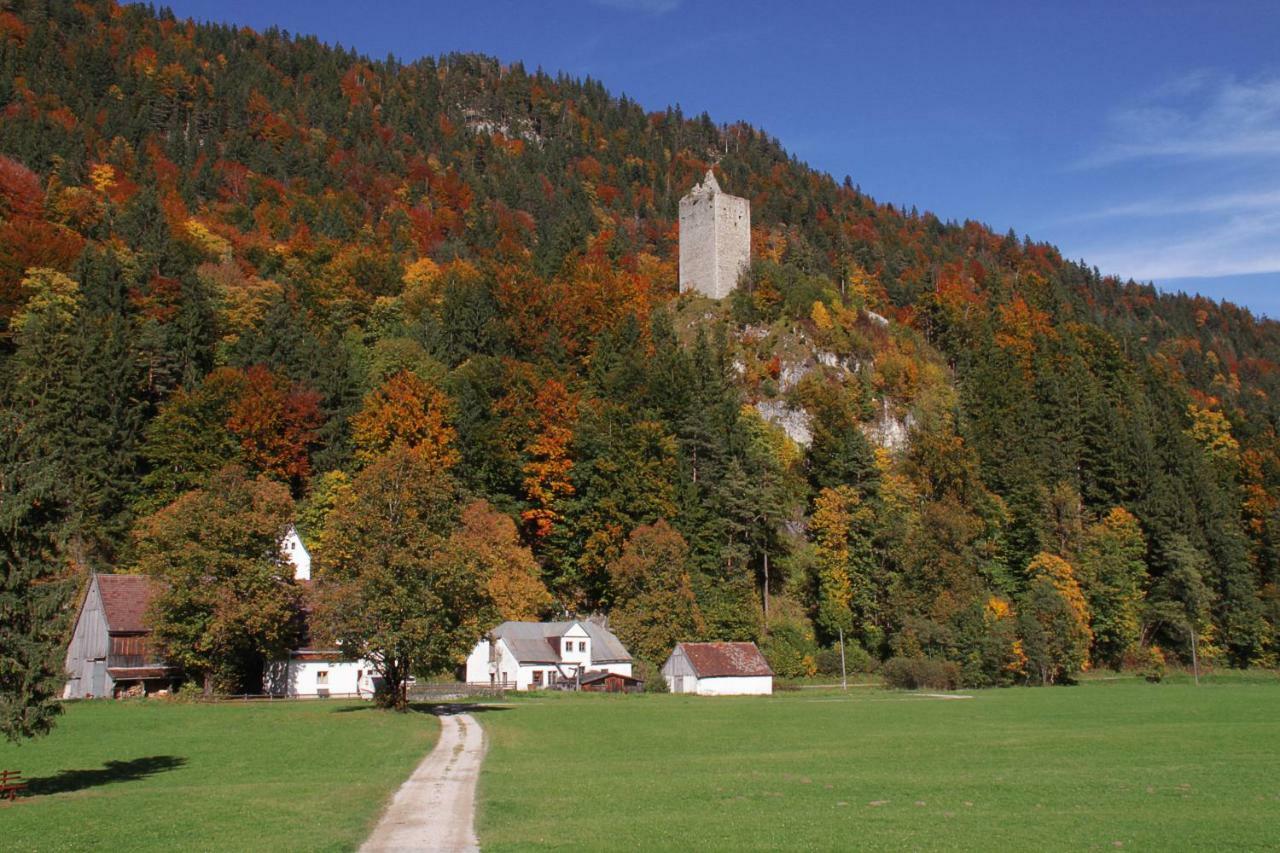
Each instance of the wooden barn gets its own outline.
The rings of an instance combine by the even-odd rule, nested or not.
[[[644,684],[642,680],[631,675],[617,672],[601,671],[590,671],[582,674],[578,682],[579,690],[588,692],[633,693],[643,691]]]
[[[117,697],[123,695],[143,695],[172,687],[180,673],[156,654],[150,643],[151,630],[145,623],[145,614],[155,592],[154,581],[144,576],[94,573],[91,577],[89,587],[78,613],[65,664],[68,676],[63,698]]]
[[[773,673],[767,661],[753,642],[710,642],[706,643],[678,643],[661,670],[672,693],[687,693],[703,695],[772,695]]]

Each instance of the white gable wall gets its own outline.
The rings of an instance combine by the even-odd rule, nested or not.
[[[311,560],[310,555],[297,532],[296,527],[291,525],[281,544],[281,550],[285,560],[294,567],[294,580],[311,580]]]
[[[577,664],[585,669],[590,668],[591,658],[591,641],[588,633],[580,624],[575,623],[559,638],[561,661],[568,665]]]
[[[531,669],[535,666],[547,665],[530,665],[522,666],[502,639],[497,640],[496,649],[493,653],[495,668],[493,672],[490,671],[490,641],[486,639],[480,641],[467,658],[465,670],[466,683],[486,685],[498,683],[516,683],[518,689],[527,689],[532,680]]]

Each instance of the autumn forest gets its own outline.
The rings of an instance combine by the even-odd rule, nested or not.
[[[1280,326],[1240,308],[1104,277],[1046,244],[879,201],[796,160],[762,129],[638,105],[604,86],[469,55],[377,61],[300,36],[186,22],[144,6],[20,1],[0,4],[0,539],[9,577],[0,604],[28,672],[62,663],[44,651],[87,571],[144,571],[167,581],[156,633],[187,670],[230,685],[255,678],[250,660],[297,641],[299,609],[351,649],[370,641],[368,625],[391,614],[380,648],[413,647],[406,670],[442,671],[499,619],[602,613],[635,655],[652,666],[682,639],[755,639],[780,677],[839,672],[833,646],[844,636],[850,665],[968,686],[1062,683],[1088,667],[1156,668],[1189,660],[1192,639],[1205,662],[1242,666],[1280,661]],[[752,264],[733,295],[719,302],[677,292],[677,201],[708,169],[752,206]],[[270,555],[291,522],[316,555],[315,590],[281,580]],[[430,554],[430,572],[403,568]]]

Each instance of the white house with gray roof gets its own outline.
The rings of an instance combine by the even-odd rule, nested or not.
[[[609,672],[632,676],[632,658],[618,638],[604,627],[590,620],[576,620],[544,623],[507,621],[495,628],[486,639],[480,641],[467,659],[465,679],[468,683],[489,685],[500,684],[520,690],[538,689],[552,686],[561,681],[573,681],[589,672]]]

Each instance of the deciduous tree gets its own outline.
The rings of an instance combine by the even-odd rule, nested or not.
[[[134,531],[137,570],[154,578],[160,590],[149,614],[155,637],[169,658],[203,684],[206,695],[218,689],[260,690],[261,660],[283,656],[296,639],[300,589],[293,583],[291,566],[282,558],[281,543],[294,514],[293,502],[286,486],[261,474],[253,478],[238,466],[228,466],[215,473],[203,487],[189,491],[161,510],[140,520]]]

